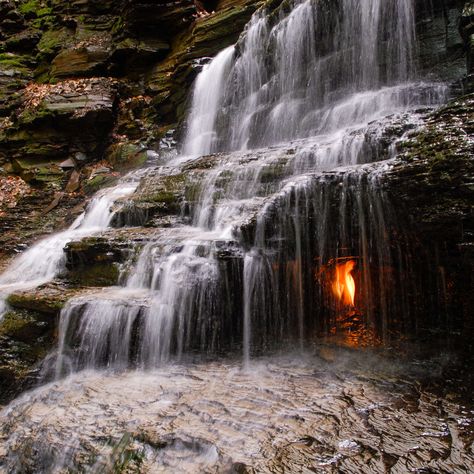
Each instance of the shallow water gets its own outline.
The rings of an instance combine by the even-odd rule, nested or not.
[[[114,467],[122,472],[176,473],[233,472],[384,472],[473,472],[474,411],[454,390],[439,394],[434,383],[427,389],[426,374],[440,375],[446,360],[439,358],[430,362],[403,363],[372,354],[322,347],[313,355],[277,357],[255,360],[246,371],[233,359],[197,364],[173,365],[151,372],[127,372],[121,373],[83,372],[25,394],[0,412],[0,472],[106,472]]]

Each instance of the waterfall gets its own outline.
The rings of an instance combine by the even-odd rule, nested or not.
[[[283,11],[269,14],[264,8],[254,15],[234,53],[231,48],[220,54],[197,79],[195,87],[184,152],[196,154],[260,147],[300,137],[306,137],[369,121],[420,102],[421,89],[413,81],[416,77],[415,60],[416,43],[412,0],[338,0],[334,2],[308,0],[292,2],[290,14]]]
[[[234,52],[234,47],[232,46],[219,53],[210,64],[206,65],[196,81],[195,88],[189,121],[189,128],[183,149],[183,153],[187,155],[201,155],[210,153],[213,147],[212,145],[216,138],[214,130],[216,125],[216,121],[221,102],[221,96],[223,92],[228,71]]]
[[[8,268],[0,276],[0,320],[8,309],[6,301],[8,295],[17,290],[33,288],[49,282],[64,270],[65,260],[64,248],[68,242],[94,234],[108,227],[115,213],[112,207],[115,200],[125,197],[133,193],[138,183],[136,180],[127,179],[120,185],[101,191],[93,198],[86,211],[79,216],[67,230],[43,239],[12,261]]]
[[[143,248],[124,285],[70,300],[61,313],[60,341],[55,370],[56,376],[85,367],[152,367],[191,352],[212,353],[236,348],[242,349],[247,365],[253,352],[291,341],[302,348],[306,337],[333,329],[343,304],[335,299],[328,276],[342,263],[358,270],[358,310],[345,308],[343,324],[365,325],[386,338],[391,317],[410,304],[401,275],[408,271],[409,264],[397,255],[407,254],[408,245],[402,238],[393,244],[390,235],[398,224],[391,217],[390,204],[380,187],[380,171],[385,165],[373,164],[394,157],[394,142],[422,121],[420,114],[407,111],[440,103],[446,94],[445,85],[420,82],[416,75],[416,43],[412,0],[308,0],[262,9],[254,15],[237,45],[221,52],[200,74],[195,83],[183,155],[166,163],[167,173],[180,174],[198,156],[223,151],[208,168],[183,221],[160,233]],[[394,124],[403,130],[396,137],[390,136]],[[401,271],[395,275],[387,270],[398,266]],[[405,311],[406,325],[411,313]]]

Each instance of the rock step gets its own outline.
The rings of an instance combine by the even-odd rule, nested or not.
[[[14,310],[27,310],[40,313],[46,315],[58,315],[68,300],[79,295],[91,294],[102,289],[98,288],[70,287],[59,281],[54,281],[47,284],[31,289],[18,290],[9,295],[7,302]]]

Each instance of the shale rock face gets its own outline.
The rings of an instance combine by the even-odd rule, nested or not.
[[[114,111],[117,83],[110,79],[98,78],[61,81],[55,84],[30,84],[23,90],[20,105],[16,112],[15,121],[5,129],[0,146],[1,161],[9,168],[21,176],[25,181],[42,179],[42,174],[36,170],[41,167],[50,168],[55,175],[53,165],[63,169],[74,168],[77,160],[82,157],[96,160],[101,157],[114,123]],[[69,157],[69,162],[64,160]]]
[[[404,214],[409,216],[408,224],[414,229],[414,237],[421,252],[427,255],[436,256],[438,269],[448,283],[448,292],[445,296],[445,303],[448,309],[447,313],[456,317],[446,318],[445,324],[458,334],[465,334],[468,340],[474,332],[474,322],[472,309],[474,302],[472,291],[474,268],[474,184],[474,147],[472,139],[474,132],[474,95],[470,94],[456,99],[432,115],[424,128],[401,145],[401,154],[392,168],[384,177],[386,188],[393,202],[398,202],[400,219]]]

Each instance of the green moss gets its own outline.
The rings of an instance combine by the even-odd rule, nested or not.
[[[29,17],[43,18],[44,17],[53,15],[53,9],[44,2],[40,0],[28,0],[21,3],[18,8],[21,13],[26,16]]]
[[[160,179],[149,184],[146,189],[143,189],[135,199],[139,207],[145,205],[145,207],[154,209],[160,213],[168,214],[171,213],[179,212],[180,206],[186,190],[186,177],[183,173],[182,174],[174,175],[162,177]]]
[[[185,196],[185,201],[188,202],[194,202],[198,200],[202,192],[201,182],[199,181],[198,181],[193,183],[189,182],[187,183],[184,196]]]
[[[108,185],[112,185],[117,179],[116,177],[109,175],[98,175],[91,179],[86,181],[84,184],[84,191],[89,194],[95,193],[97,191],[101,188]]]
[[[38,314],[30,311],[22,310],[10,310],[4,317],[0,326],[0,336],[6,336],[12,339],[26,343],[34,343],[36,339],[44,334],[48,329],[48,323],[41,319]]]
[[[34,71],[35,81],[40,84],[46,84],[50,82],[49,67],[44,64],[42,64]]]
[[[42,7],[44,8],[40,8],[36,13],[36,14],[39,18],[41,17],[48,16],[52,15],[53,12],[51,8],[49,7]]]
[[[92,236],[90,237],[86,237],[80,240],[69,242],[67,246],[68,251],[72,251],[76,253],[88,251],[92,247],[104,244],[105,240],[101,237]]]
[[[41,38],[37,46],[39,51],[41,55],[45,56],[49,56],[54,54],[61,49],[68,37],[67,31],[64,29],[59,30],[49,30],[44,33]]]
[[[116,285],[118,282],[120,272],[118,266],[112,263],[104,262],[106,263],[99,263],[78,269],[75,269],[69,276],[70,280],[83,286],[109,286]]]
[[[29,60],[27,57],[19,55],[15,55],[11,53],[0,53],[0,69],[7,70],[16,70],[20,72],[28,72],[29,70],[28,68]]]
[[[176,200],[176,196],[172,193],[167,191],[159,191],[155,193],[148,195],[146,200],[149,202],[159,202],[167,205],[172,204]]]
[[[41,106],[33,109],[27,109],[22,112],[18,117],[18,125],[26,125],[28,126],[35,122],[41,121],[48,118],[49,119],[53,118],[56,114],[54,110]]]
[[[123,18],[122,17],[118,17],[114,23],[111,30],[112,32],[112,34],[116,35],[121,32],[124,28],[125,26],[125,22]]]
[[[137,40],[130,38],[125,38],[125,39],[119,42],[115,45],[115,49],[118,50],[131,49],[135,49],[137,48],[139,44]]]
[[[109,150],[108,160],[112,165],[115,170],[124,171],[142,166],[147,159],[147,152],[134,144],[126,143],[114,144]]]
[[[25,15],[35,14],[36,16],[37,11],[41,9],[42,7],[42,2],[39,0],[26,0],[20,4],[18,8],[21,13]]]
[[[44,294],[34,291],[30,292],[22,292],[10,294],[7,300],[8,303],[15,308],[36,311],[48,314],[56,314],[63,308],[66,301],[62,294],[58,294],[52,295],[48,294]]]
[[[38,29],[43,30],[51,29],[54,27],[55,23],[55,17],[51,15],[47,15],[49,16],[44,16],[36,19],[32,21],[32,26]]]
[[[287,164],[285,160],[281,160],[281,161],[264,167],[261,171],[260,178],[261,183],[272,183],[282,179],[288,172],[287,168]]]

